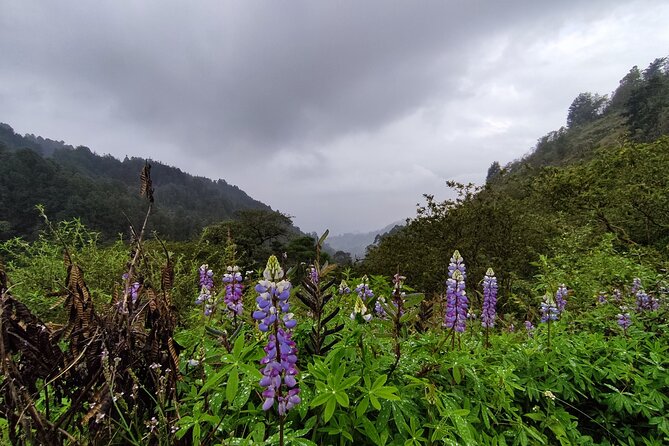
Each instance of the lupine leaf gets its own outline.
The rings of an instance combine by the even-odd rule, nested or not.
[[[327,423],[330,419],[334,413],[334,411],[336,407],[336,399],[334,398],[329,398],[327,401],[326,407],[324,413],[324,421]]]
[[[237,367],[233,367],[230,371],[228,377],[226,388],[226,398],[229,403],[233,402],[238,391],[239,383],[239,377]]]
[[[310,407],[316,407],[320,405],[324,404],[334,398],[334,397],[335,396],[330,393],[322,393],[318,395],[311,401]]]
[[[345,392],[341,391],[337,391],[335,394],[336,399],[339,404],[344,407],[349,407],[349,400],[348,396]]]

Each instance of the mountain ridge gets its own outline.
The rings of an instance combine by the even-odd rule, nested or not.
[[[108,240],[127,230],[124,214],[137,215],[139,201],[137,197],[139,173],[147,161],[151,164],[156,198],[155,213],[152,219],[155,230],[172,239],[183,240],[195,237],[207,225],[234,218],[236,212],[246,209],[272,210],[270,206],[251,197],[239,187],[229,184],[223,179],[214,180],[189,174],[176,167],[153,160],[136,157],[118,159],[111,155],[99,155],[86,146],[74,147],[63,142],[29,134],[23,136],[16,133],[9,124],[0,123],[0,177],[1,207],[8,210],[7,215],[0,217],[0,240],[18,236],[34,237],[40,225],[35,208],[36,204],[45,204],[47,213],[56,220],[80,217],[90,227],[103,233]]]

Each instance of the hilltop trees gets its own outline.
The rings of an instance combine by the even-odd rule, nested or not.
[[[568,109],[567,122],[567,127],[570,128],[591,122],[598,118],[602,114],[607,101],[607,95],[602,96],[588,92],[585,93],[580,93],[574,100]]]

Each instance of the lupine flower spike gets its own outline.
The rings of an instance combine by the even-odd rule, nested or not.
[[[529,337],[533,337],[535,328],[531,321],[527,320],[526,320],[524,324],[525,324],[525,328],[527,333]]]
[[[494,327],[496,315],[497,291],[498,287],[496,278],[493,269],[489,268],[486,273],[483,282],[484,295],[482,312],[481,317],[481,323],[485,330],[485,344],[487,348],[489,345],[488,339],[489,333],[489,329]]]
[[[204,315],[209,317],[212,313],[214,304],[213,287],[213,271],[209,269],[207,264],[203,264],[199,269],[200,281],[199,279],[200,289],[200,293],[198,297],[195,301],[196,306],[204,304]]]
[[[637,311],[641,312],[648,311],[653,311],[659,309],[659,300],[655,297],[647,294],[643,288],[640,279],[636,278],[634,281],[632,289],[635,290],[635,294],[636,300]]]
[[[617,314],[617,324],[623,329],[623,333],[627,336],[627,330],[632,324],[630,313],[627,310],[629,309],[625,306],[620,306],[621,313]]]
[[[259,281],[255,288],[259,294],[256,300],[258,309],[253,313],[253,318],[259,322],[258,327],[262,332],[269,332],[268,343],[264,349],[266,354],[259,363],[264,367],[262,371],[263,377],[260,381],[260,385],[265,388],[262,394],[265,400],[262,407],[265,411],[271,409],[277,402],[277,410],[281,418],[281,430],[283,430],[283,416],[291,409],[301,401],[299,395],[300,391],[295,378],[298,373],[296,344],[292,339],[292,330],[296,325],[288,300],[290,295],[291,285],[289,281],[283,279],[284,273],[276,257],[271,255],[263,274],[263,280]]]
[[[361,283],[354,289],[358,296],[357,296],[353,311],[350,315],[351,319],[355,319],[359,316],[363,321],[368,322],[372,319],[372,314],[368,312],[367,303],[369,301],[374,297],[373,291],[369,288],[367,275],[363,276]]]
[[[598,304],[606,304],[607,302],[607,295],[605,292],[601,291],[600,291],[597,297]]]
[[[560,313],[558,309],[554,300],[550,294],[546,294],[543,301],[540,306],[541,316],[541,322],[544,323],[551,321],[558,321]]]
[[[548,346],[550,349],[551,331],[551,322],[556,321],[559,319],[560,312],[555,301],[550,293],[547,293],[544,297],[544,299],[540,306],[541,316],[542,314],[541,321],[543,323],[547,323],[548,331]]]
[[[381,319],[386,319],[388,315],[384,308],[384,306],[386,303],[386,299],[382,296],[380,296],[376,301],[374,310],[376,314],[377,317]]]
[[[338,291],[340,295],[349,295],[351,292],[351,290],[345,280],[342,280],[338,288]]]
[[[228,266],[227,271],[223,276],[222,280],[225,286],[225,295],[224,300],[229,314],[236,322],[236,318],[242,314],[243,310],[243,304],[242,297],[243,287],[242,283],[243,279],[238,266]]]
[[[560,314],[565,310],[567,303],[566,298],[568,291],[564,284],[561,284],[556,293],[555,301],[558,312]]]
[[[309,268],[309,277],[311,281],[314,285],[318,285],[320,277],[317,268],[313,266]]]
[[[455,332],[460,333],[465,332],[468,306],[468,300],[465,289],[465,280],[466,274],[463,259],[456,249],[451,259],[449,266],[449,277],[447,280],[447,292],[446,313],[444,321],[444,327],[453,330],[453,336],[452,345],[454,348],[455,342]]]

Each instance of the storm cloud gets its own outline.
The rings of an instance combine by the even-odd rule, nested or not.
[[[0,0],[0,119],[18,130],[88,146],[99,153],[145,156],[177,166],[193,174],[225,179],[273,207],[294,216],[301,229],[337,232],[374,229],[411,215],[422,193],[445,194],[445,179],[481,182],[490,163],[495,160],[505,163],[525,154],[539,137],[563,124],[570,101],[581,91],[609,93],[632,65],[644,66],[669,52],[669,6],[662,1],[476,1],[206,2],[146,1],[57,2]]]

